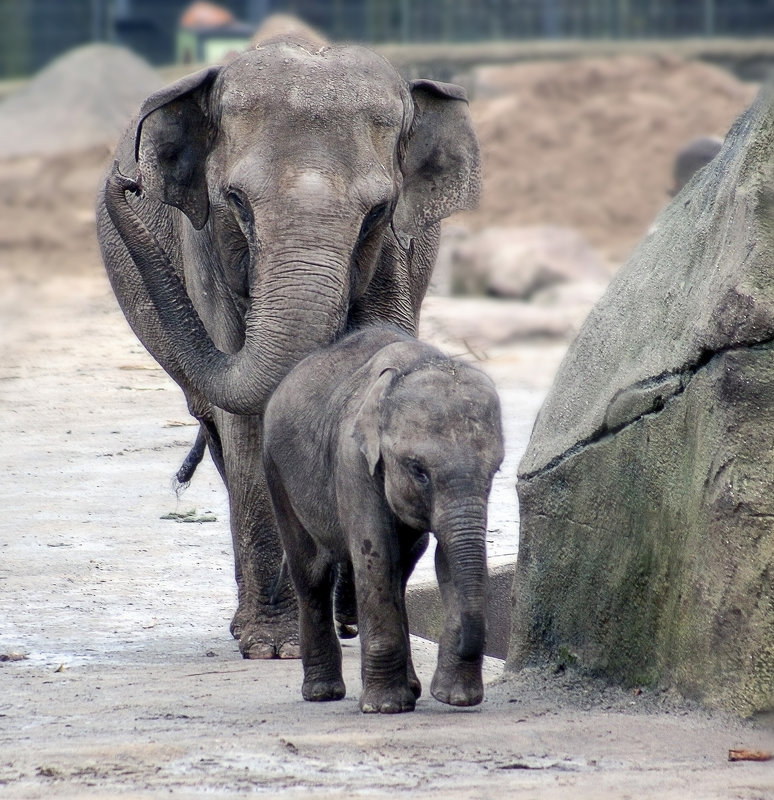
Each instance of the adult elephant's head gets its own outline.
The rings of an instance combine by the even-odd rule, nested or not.
[[[409,264],[412,242],[449,213],[476,204],[480,182],[479,153],[463,92],[459,87],[422,80],[407,85],[385,60],[364,48],[345,46],[319,49],[299,42],[271,42],[243,54],[226,67],[213,67],[189,76],[149,97],[142,107],[135,133],[136,174],[123,177],[116,167],[105,185],[106,208],[144,281],[165,336],[164,356],[210,403],[235,413],[259,413],[278,380],[306,353],[333,340],[345,327],[349,308],[367,291],[385,247],[394,249]],[[216,347],[196,313],[178,277],[179,271],[124,195],[128,189],[181,210],[200,240],[197,270],[216,263],[229,289],[243,305],[244,328],[239,351],[226,353]]]

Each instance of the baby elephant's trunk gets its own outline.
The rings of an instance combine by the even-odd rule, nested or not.
[[[436,530],[443,557],[436,559],[439,582],[451,584],[444,599],[447,617],[450,621],[457,617],[459,632],[456,648],[457,656],[464,661],[478,661],[484,652],[486,637],[485,603],[486,599],[487,573],[485,543],[486,523],[486,502],[476,499],[470,499],[463,502],[456,502],[454,508],[448,512],[438,515]],[[449,571],[445,574],[444,565]]]
[[[461,616],[461,628],[457,653],[458,657],[464,661],[477,661],[484,652],[486,640],[486,627],[484,613],[474,614],[463,612]]]

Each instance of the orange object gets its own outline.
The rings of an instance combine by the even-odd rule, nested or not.
[[[226,9],[204,0],[199,0],[193,3],[184,11],[180,21],[180,26],[184,28],[198,29],[205,28],[215,28],[231,24],[236,21],[234,15]]]
[[[774,754],[767,751],[743,749],[729,749],[728,760],[731,761],[768,761],[774,759]]]

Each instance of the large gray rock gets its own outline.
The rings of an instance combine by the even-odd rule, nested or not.
[[[720,154],[669,205],[590,314],[568,352],[538,418],[519,470],[521,526],[508,666],[513,669],[543,659],[569,659],[629,684],[675,687],[687,695],[746,714],[774,707],[774,179],[774,108],[769,87],[733,127]]]

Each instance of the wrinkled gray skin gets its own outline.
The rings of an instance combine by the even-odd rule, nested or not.
[[[476,203],[480,183],[478,148],[461,88],[419,80],[407,86],[387,62],[364,48],[346,46],[318,49],[319,45],[273,40],[241,55],[225,67],[212,67],[187,77],[149,97],[123,137],[98,200],[98,235],[109,278],[129,323],[144,345],[185,392],[191,413],[200,421],[211,453],[228,489],[239,604],[231,626],[245,658],[298,657],[297,604],[288,579],[276,586],[282,555],[261,466],[261,418],[269,396],[282,377],[305,355],[351,329],[372,322],[391,322],[413,333],[436,253],[440,218]]]
[[[503,458],[500,406],[494,386],[486,375],[389,326],[378,326],[355,333],[327,349],[306,358],[283,380],[266,409],[264,464],[291,576],[299,597],[301,649],[304,670],[303,697],[308,700],[336,700],[344,696],[340,647],[335,633],[331,597],[335,565],[350,564],[354,573],[361,647],[362,694],[361,711],[394,713],[413,710],[421,689],[411,662],[404,596],[407,581],[432,532],[437,538],[436,569],[446,617],[431,693],[439,701],[458,706],[476,705],[484,698],[481,670],[485,642],[486,544],[487,503],[493,477]]]

